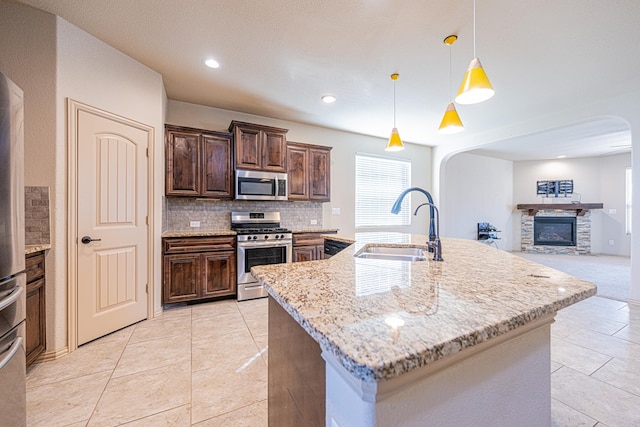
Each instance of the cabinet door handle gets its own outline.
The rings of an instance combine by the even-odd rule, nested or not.
[[[84,236],[81,238],[81,242],[84,244],[88,244],[94,241],[100,241],[103,239],[98,238],[96,239],[92,238],[89,236]]]

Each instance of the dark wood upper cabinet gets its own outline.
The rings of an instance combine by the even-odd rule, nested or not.
[[[288,186],[288,198],[291,200],[309,200],[309,169],[308,164],[309,152],[308,148],[297,144],[287,144]]]
[[[309,196],[310,200],[321,201],[330,201],[330,147],[309,147],[309,164],[310,170],[309,183]]]
[[[254,169],[261,169],[261,151],[260,130],[241,126],[237,126],[233,128],[236,152],[235,161],[237,168]]]
[[[284,129],[236,121],[232,121],[228,130],[233,133],[235,144],[235,168],[276,172],[286,172],[286,134],[288,130]]]
[[[170,196],[190,196],[220,198],[233,198],[232,141],[232,135],[228,133],[181,127],[167,125],[165,129],[166,133],[165,159],[166,163],[166,180],[165,195]]]
[[[165,161],[166,161],[166,195],[189,196],[196,196],[200,195],[200,134],[193,132],[188,132],[177,130],[171,130],[167,127],[166,134]]]
[[[327,147],[294,142],[289,142],[287,145],[287,154],[289,197],[290,200],[299,200],[330,201],[330,153],[331,147]]]
[[[224,134],[206,134],[202,135],[202,153],[203,157],[202,166],[202,183],[201,192],[202,196],[219,197],[232,197],[233,179],[232,152],[231,135],[224,132]]]

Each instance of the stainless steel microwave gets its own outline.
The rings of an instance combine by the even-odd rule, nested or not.
[[[259,171],[243,170],[236,170],[235,195],[235,199],[244,200],[287,200],[287,196],[288,186],[286,173],[280,173]]]

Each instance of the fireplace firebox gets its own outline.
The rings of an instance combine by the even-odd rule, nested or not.
[[[576,217],[560,217],[536,216],[534,219],[534,245],[561,246],[576,246]]]

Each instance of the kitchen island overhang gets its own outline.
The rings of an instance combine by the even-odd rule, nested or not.
[[[549,326],[558,310],[595,294],[597,289],[592,284],[499,250],[469,240],[442,239],[447,255],[445,262],[409,262],[360,259],[353,256],[363,245],[376,240],[393,245],[421,245],[426,241],[426,236],[375,233],[349,236],[356,243],[327,261],[258,267],[252,271],[264,283],[271,297],[319,346],[326,361],[326,422],[344,426],[355,422],[374,425],[385,419],[396,420],[405,416],[409,424],[425,417],[439,417],[465,412],[483,399],[500,396],[506,391],[499,413],[511,413],[517,418],[539,412],[538,425],[550,423]],[[474,420],[496,419],[495,406],[483,413],[474,408]],[[446,390],[456,390],[445,404],[433,405]],[[411,395],[418,399],[412,405],[407,397],[391,405],[406,390],[414,390]],[[487,373],[485,380],[477,378],[478,390],[468,379],[481,372]],[[446,378],[451,375],[458,380],[437,385],[437,378]],[[352,420],[344,411],[361,413],[361,417]],[[535,396],[536,405],[533,400],[517,398],[524,393]],[[439,415],[433,412],[438,408],[449,408]]]

